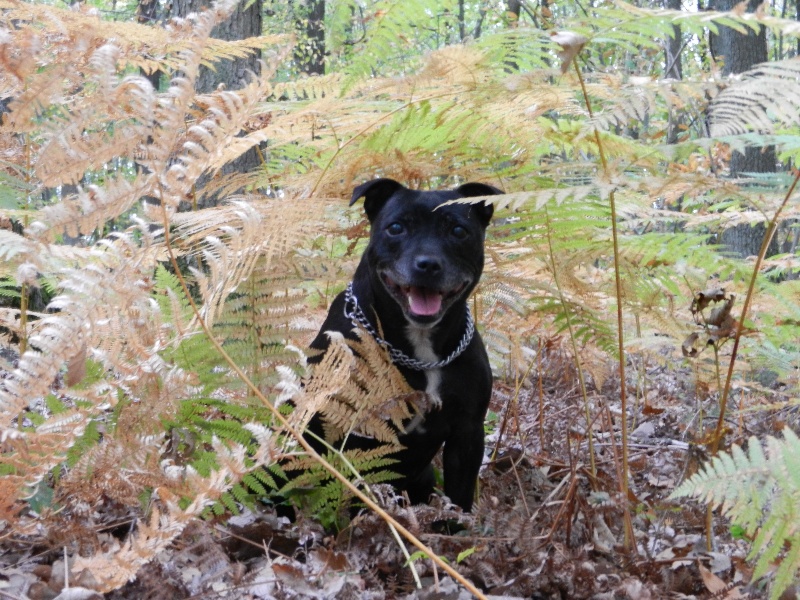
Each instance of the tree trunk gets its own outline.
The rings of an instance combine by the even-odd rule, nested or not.
[[[724,230],[720,237],[720,242],[726,251],[740,258],[745,258],[758,255],[763,240],[766,233],[766,227],[764,223],[758,223],[754,225],[746,224],[739,224]],[[777,254],[780,250],[779,244],[776,236],[772,241],[768,250],[766,256],[771,256]]]
[[[766,29],[762,26],[757,33],[749,29],[746,35],[727,27],[720,27],[717,35],[711,34],[710,45],[713,58],[722,63],[722,75],[730,75],[744,72],[757,64],[768,60]],[[727,251],[742,257],[757,255],[766,231],[765,225],[761,223],[754,226],[746,225],[738,225],[723,231],[720,240]],[[761,148],[755,147],[746,148],[745,153],[733,152],[730,163],[730,174],[735,177],[742,173],[768,173],[776,171],[776,159],[774,145]],[[739,0],[713,0],[711,7],[715,10],[724,11],[731,10]],[[773,239],[766,256],[770,256],[780,251],[777,240]],[[761,0],[749,0],[747,10],[752,13],[760,4]]]
[[[742,34],[728,27],[720,26],[718,34],[711,34],[711,50],[715,60],[723,62],[722,75],[740,74],[759,63],[768,61],[766,28],[762,27],[757,33],[748,29],[748,34]],[[730,167],[731,175],[736,176],[744,172],[767,173],[776,171],[776,160],[774,146],[768,146],[763,148],[747,148],[744,154],[737,152],[732,153]],[[714,10],[725,11],[731,10],[738,2],[734,0],[714,0],[711,5]],[[761,0],[749,0],[747,10],[751,13],[761,4]]]
[[[665,43],[665,67],[664,74],[666,78],[670,78],[678,80],[682,79],[682,59],[681,55],[683,43],[682,36],[682,29],[678,26],[673,26],[673,30],[674,34],[672,38],[668,38]],[[674,110],[670,109],[666,140],[668,144],[674,144],[678,142],[678,136],[683,119]],[[674,10],[681,10],[682,0],[665,0],[664,3],[666,8]]]
[[[466,38],[465,7],[465,0],[458,0],[458,16],[459,36],[459,40],[462,44]]]
[[[260,52],[248,57],[221,61],[215,64],[215,70],[202,67],[196,88],[198,92],[205,93],[215,90],[221,83],[228,89],[240,89],[248,83],[246,72],[251,71],[258,74],[259,66]],[[220,24],[212,30],[212,37],[227,40],[237,40],[262,35],[262,16],[263,0],[256,0],[248,6],[246,1],[240,2],[227,21]],[[184,17],[190,13],[197,12],[211,6],[211,0],[173,0],[171,17]]]
[[[139,0],[137,8],[137,21],[139,24],[154,25],[158,19],[158,12],[159,4],[157,0]],[[151,73],[142,72],[142,75],[148,79],[153,86],[155,90],[158,90],[160,82],[161,71],[156,71]]]
[[[521,13],[521,0],[507,0],[508,8],[507,12],[509,17],[509,21],[514,25],[511,26],[516,26],[519,21]]]
[[[508,0],[507,5],[506,19],[509,28],[514,28],[518,27],[521,14],[521,0]],[[511,58],[507,58],[504,62],[506,72],[512,73],[519,71],[519,66],[517,62]],[[518,43],[518,41],[513,41],[515,47]]]
[[[480,4],[479,15],[473,31],[473,39],[477,40],[481,36],[483,24],[487,14],[488,10],[484,2]]]
[[[326,53],[324,24],[325,14],[325,0],[305,0],[305,2],[296,2],[295,11],[295,26],[298,32],[299,39],[295,49],[294,58],[298,69],[301,73],[321,75],[325,74],[325,57]]]
[[[674,37],[666,39],[665,50],[665,77],[678,80],[682,79],[682,64],[681,53],[683,41],[682,38],[682,29],[678,26],[673,26]],[[665,0],[665,7],[672,10],[681,10],[682,0]]]
[[[249,81],[247,72],[260,73],[260,51],[247,57],[216,62],[214,70],[202,66],[196,84],[196,90],[201,93],[207,93],[216,89],[222,84],[229,90],[242,89]],[[211,35],[217,39],[234,40],[258,36],[262,34],[262,18],[263,0],[254,0],[251,5],[244,1],[240,2],[227,20],[214,28]],[[257,168],[261,163],[257,148],[252,148],[238,158],[224,166],[220,171],[221,176],[236,172],[246,172]],[[199,11],[211,5],[211,0],[172,0],[171,17],[184,17],[190,13]],[[197,209],[217,205],[221,199],[215,195],[206,195],[194,203]],[[204,175],[195,186],[197,190],[201,190],[209,179]]]

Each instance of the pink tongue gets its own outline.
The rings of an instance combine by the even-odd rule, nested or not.
[[[429,316],[437,314],[441,308],[442,299],[439,293],[426,288],[411,286],[408,291],[408,301],[411,312],[417,315],[424,316]]]

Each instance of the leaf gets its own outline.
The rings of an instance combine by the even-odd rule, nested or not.
[[[691,308],[692,314],[703,311],[710,303],[725,300],[725,290],[722,288],[717,288],[695,293]]]
[[[476,552],[477,547],[473,546],[459,553],[457,556],[456,562],[459,564],[467,558]]]
[[[582,35],[567,31],[550,32],[551,40],[561,46],[562,51],[557,54],[561,62],[561,70],[562,74],[566,73],[571,63],[587,43],[588,39]]]
[[[701,564],[698,564],[698,568],[704,584],[709,592],[716,594],[726,589],[726,584],[718,577],[707,568]]]

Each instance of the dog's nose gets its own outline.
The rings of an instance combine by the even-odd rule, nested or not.
[[[441,269],[441,264],[435,257],[422,255],[415,258],[415,266],[418,270],[427,274],[433,274],[438,273]]]

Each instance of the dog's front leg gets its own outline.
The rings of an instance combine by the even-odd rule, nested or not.
[[[444,491],[451,501],[467,512],[471,510],[475,493],[478,473],[483,460],[484,446],[484,435],[482,423],[478,426],[456,432],[445,442],[443,453],[444,481]]]

